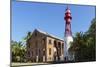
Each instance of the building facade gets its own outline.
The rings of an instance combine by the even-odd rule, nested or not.
[[[28,61],[35,62],[49,62],[56,61],[60,61],[64,60],[63,57],[64,53],[63,49],[64,51],[64,43],[63,39],[61,39],[57,37],[56,37],[53,35],[49,34],[46,32],[42,31],[38,29],[35,29],[31,36],[27,41],[27,52],[26,56]]]

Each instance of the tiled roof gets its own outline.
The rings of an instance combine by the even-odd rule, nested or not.
[[[39,29],[34,29],[41,33],[46,34],[44,35],[51,36],[52,37],[63,41],[63,39],[53,35],[44,31]]]

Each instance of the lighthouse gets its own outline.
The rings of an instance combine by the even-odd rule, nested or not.
[[[65,27],[64,40],[64,60],[67,61],[72,61],[74,58],[73,54],[71,54],[73,53],[69,51],[70,45],[71,47],[71,42],[73,42],[73,40],[71,28],[71,22],[72,18],[70,9],[67,7],[65,14],[64,21],[65,19]]]

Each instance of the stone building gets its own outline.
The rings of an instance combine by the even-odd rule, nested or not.
[[[35,29],[31,36],[27,41],[27,55],[26,56],[28,61],[35,62],[48,62],[52,61],[50,62],[55,61],[62,61],[63,59],[64,50],[63,52],[64,49],[64,43],[63,39],[61,39],[57,37],[46,32],[42,31],[38,29]]]

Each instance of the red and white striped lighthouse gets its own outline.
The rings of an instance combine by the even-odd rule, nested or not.
[[[65,22],[65,36],[72,36],[71,27],[71,19],[72,21],[71,13],[70,9],[67,7],[65,14],[65,18],[64,16]]]
[[[65,19],[65,27],[64,40],[64,59],[67,61],[73,60],[73,58],[70,52],[69,51],[70,46],[72,41],[73,43],[73,40],[71,28],[71,22],[72,18],[70,9],[67,7],[65,14],[64,21]]]

